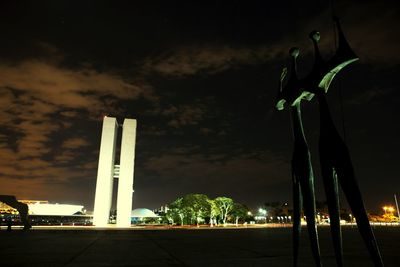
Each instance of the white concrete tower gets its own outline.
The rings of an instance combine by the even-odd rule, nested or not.
[[[112,199],[113,181],[114,169],[115,149],[117,137],[117,129],[118,125],[116,119],[111,117],[104,117],[103,124],[99,157],[98,172],[97,177],[95,198],[93,218],[93,223],[95,226],[102,227],[107,225],[109,220],[109,215],[111,207]]]
[[[130,227],[131,223],[132,199],[133,191],[134,169],[135,152],[136,134],[136,120],[132,119],[125,119],[123,124],[123,128],[121,146],[120,162],[119,177],[118,187],[117,206],[117,227]]]

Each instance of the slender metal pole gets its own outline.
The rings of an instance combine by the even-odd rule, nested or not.
[[[397,212],[398,216],[398,220],[400,221],[400,214],[397,198],[395,193],[394,196]]]

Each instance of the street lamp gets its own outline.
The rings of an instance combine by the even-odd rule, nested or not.
[[[266,215],[267,211],[265,209],[259,208],[259,213],[263,215]]]
[[[262,217],[264,220],[266,224],[267,222],[266,216],[267,212],[265,209],[259,208],[259,210],[258,211],[261,216],[259,217]]]
[[[388,207],[386,206],[384,206],[383,209],[385,213],[385,215],[388,209]]]
[[[386,215],[387,212],[392,213],[395,211],[394,207],[390,206],[383,206],[383,209]]]

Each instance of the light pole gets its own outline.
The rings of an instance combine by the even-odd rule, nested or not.
[[[399,207],[396,194],[394,194],[394,196],[396,207],[398,218],[398,222],[400,222],[400,214]]]

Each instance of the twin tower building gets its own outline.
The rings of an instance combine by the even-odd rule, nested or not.
[[[118,178],[118,186],[116,208],[117,212],[116,221],[117,227],[130,227],[131,223],[132,200],[133,192],[134,165],[137,121],[133,119],[124,119],[123,125],[119,125],[116,118],[105,116],[103,122],[98,168],[95,197],[93,219],[93,225],[100,227],[106,226],[109,222],[111,206],[112,204],[113,184],[114,178]],[[122,127],[122,134],[120,150],[119,164],[115,164],[116,149],[118,137],[118,130],[120,126]]]

